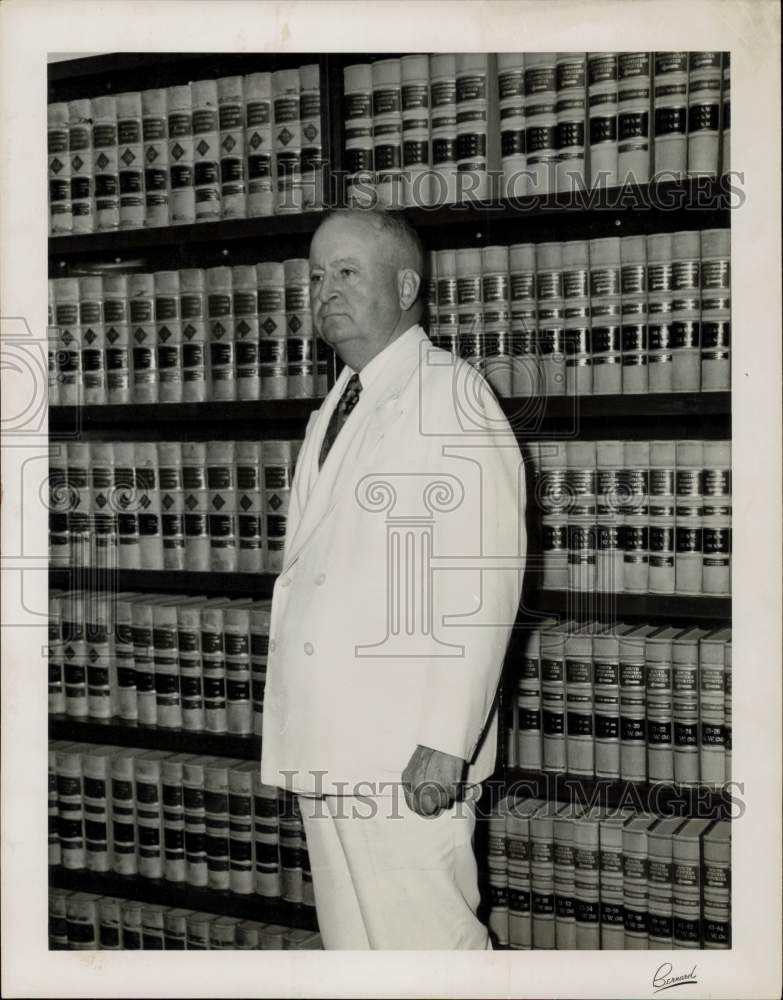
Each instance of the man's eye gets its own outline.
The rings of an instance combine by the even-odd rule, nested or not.
[[[354,269],[350,268],[342,268],[340,271],[341,276],[345,277],[354,274]]]
[[[319,283],[322,279],[322,275],[318,274],[311,274],[310,279],[310,284],[315,284]]]

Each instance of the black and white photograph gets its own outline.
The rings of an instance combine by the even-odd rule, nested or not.
[[[0,8],[2,421],[2,995],[10,997],[649,997],[774,999],[781,991],[781,487],[780,8],[768,1],[353,2],[10,0]],[[135,952],[260,952],[242,956],[129,955]]]

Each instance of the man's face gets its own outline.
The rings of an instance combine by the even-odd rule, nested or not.
[[[310,283],[313,320],[316,332],[340,354],[341,346],[357,339],[380,349],[385,345],[401,315],[396,268],[388,258],[380,235],[370,221],[340,216],[328,220],[315,234],[310,251]]]

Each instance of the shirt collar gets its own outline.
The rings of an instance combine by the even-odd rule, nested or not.
[[[366,364],[359,374],[362,390],[367,389],[393,362],[396,358],[407,350],[410,343],[419,338],[421,328],[419,323],[415,323],[388,345]],[[353,369],[349,369],[351,375],[355,373]]]

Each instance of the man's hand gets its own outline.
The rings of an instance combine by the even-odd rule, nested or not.
[[[462,758],[419,745],[415,750],[401,776],[406,801],[409,808],[421,816],[430,816],[450,807],[457,797],[466,763]]]

